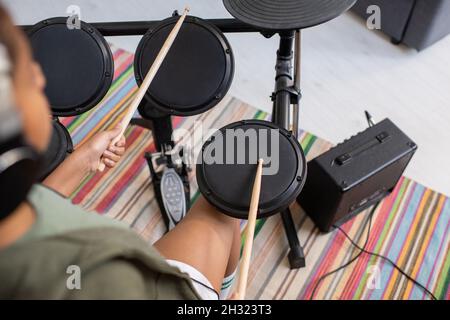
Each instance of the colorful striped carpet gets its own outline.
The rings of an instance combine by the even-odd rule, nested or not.
[[[409,274],[428,288],[440,299],[449,299],[450,241],[449,225],[450,221],[450,200],[445,196],[427,188],[407,178],[402,178],[392,195],[382,202],[374,214],[372,228],[367,248],[391,258]],[[287,261],[288,246],[279,215],[258,222],[249,280],[248,298],[261,299],[309,299],[319,277],[347,261],[358,252],[341,233],[320,234],[298,205],[294,203],[292,210],[301,242],[304,246],[307,259],[307,268],[291,271]],[[147,166],[143,157],[144,151],[155,150],[151,132],[137,127],[127,129],[127,153],[115,169],[87,177],[72,196],[73,202],[95,211],[126,222],[151,244],[163,234],[165,228],[155,200]],[[362,254],[360,258],[348,267],[322,281],[315,294],[314,299],[429,299],[427,295],[381,259]],[[120,49],[113,49],[116,68],[112,88],[99,106],[80,116],[61,119],[69,130],[76,146],[97,132],[115,124],[121,111],[127,106],[136,90],[132,67],[133,55]],[[258,118],[263,119],[269,116],[231,97],[226,97],[220,104],[208,112],[198,116],[185,118],[174,118],[174,127],[192,131],[196,120],[202,120],[204,127],[219,128],[228,123],[242,119]],[[306,132],[301,132],[300,140],[309,160],[330,148],[330,144]],[[364,224],[369,216],[363,212],[344,226],[345,231],[361,245],[365,239]],[[198,195],[194,171],[192,174],[193,201]]]

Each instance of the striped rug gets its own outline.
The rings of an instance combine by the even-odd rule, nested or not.
[[[406,178],[402,178],[392,194],[378,208],[374,215],[371,233],[367,248],[390,258],[409,274],[432,291],[439,299],[449,299],[450,263],[450,202],[449,198]],[[321,235],[297,204],[293,204],[292,209],[300,240],[304,247],[307,260],[307,268],[291,271],[287,261],[288,246],[281,220],[278,215],[258,221],[249,281],[248,297],[259,299],[309,299],[319,277],[347,261],[358,252],[340,232]],[[126,132],[127,152],[115,169],[88,176],[72,196],[73,202],[94,211],[126,222],[151,244],[161,237],[165,228],[155,199],[148,169],[143,157],[144,152],[155,150],[151,132],[137,127],[129,127]],[[360,258],[348,267],[322,281],[315,294],[314,299],[429,299],[427,295],[381,259],[362,254]],[[136,90],[132,66],[133,56],[123,50],[113,48],[116,69],[112,87],[99,106],[80,116],[61,119],[71,133],[75,144],[79,145],[96,133],[117,123],[119,114],[125,109]],[[208,112],[194,117],[172,119],[175,127],[192,131],[200,119],[205,128],[219,128],[233,121],[252,118],[265,119],[269,116],[232,97],[226,97],[220,104]],[[329,143],[306,132],[301,132],[300,140],[309,160],[332,147]],[[342,227],[350,236],[362,245],[365,239],[364,224],[368,218],[367,213],[362,213]],[[193,202],[198,195],[194,172],[190,172]],[[201,145],[201,139],[197,139],[194,144]],[[242,230],[246,227],[243,221]]]

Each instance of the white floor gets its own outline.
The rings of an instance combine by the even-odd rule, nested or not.
[[[389,117],[419,145],[419,150],[405,173],[410,177],[450,196],[450,36],[421,53],[402,47],[391,45],[387,38],[377,32],[369,31],[362,22],[351,14],[346,14],[328,23],[303,32],[303,95],[301,115],[301,126],[305,129],[336,143],[367,127],[362,110],[368,109],[377,121]],[[82,0],[4,0],[18,24],[30,24],[52,16],[64,16],[68,5],[75,4],[81,7],[82,20],[89,21],[147,20],[167,18],[175,8],[181,10],[185,4],[190,4],[191,14],[203,18],[220,18],[229,17],[220,0],[193,0],[189,1],[169,0]],[[234,34],[228,36],[234,50],[237,67],[231,94],[259,108],[270,111],[269,95],[273,89],[274,65],[277,37],[268,40],[257,34]],[[108,40],[131,51],[136,47],[139,37],[116,37]]]

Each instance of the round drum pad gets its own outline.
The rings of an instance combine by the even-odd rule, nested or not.
[[[65,127],[59,122],[59,121],[55,120],[51,123],[53,124],[53,129],[51,139],[48,147],[44,155],[39,176],[39,180],[42,181],[62,163],[65,159],[73,150],[73,145],[71,137],[69,133]]]
[[[28,32],[35,60],[41,65],[47,81],[45,92],[49,100],[54,115],[61,116],[78,115],[96,106],[106,94],[110,87],[114,72],[114,67],[112,53],[107,43],[101,34],[89,24],[81,21],[79,29],[69,29],[67,25],[67,18],[52,18],[40,22],[32,27]]]
[[[226,94],[231,84],[234,73],[234,60],[230,45],[221,31],[214,26],[199,18],[187,16],[173,44],[150,86],[146,94],[147,108],[155,108],[164,114],[184,116],[199,114],[215,106]],[[141,40],[136,52],[134,64],[135,75],[137,83],[141,84],[167,37],[177,21],[179,17],[174,17],[164,20],[155,28],[148,31]],[[146,111],[142,106],[139,110],[144,117],[146,117]]]
[[[245,23],[266,30],[272,30],[277,31],[303,29],[321,24],[335,18],[352,7],[357,0],[261,0],[223,0],[225,6],[232,16]]]
[[[248,120],[234,123],[226,126],[218,131],[204,144],[199,156],[196,175],[200,191],[209,202],[220,210],[234,217],[244,219],[248,218],[248,213],[252,189],[257,167],[257,159],[263,158],[264,162],[258,218],[266,217],[286,209],[296,198],[300,193],[306,177],[306,162],[302,148],[296,139],[287,131],[270,122],[258,120]]]

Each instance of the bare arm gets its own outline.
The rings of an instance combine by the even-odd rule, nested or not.
[[[102,132],[93,137],[77,149],[68,157],[44,180],[43,184],[48,187],[67,197],[78,187],[85,176],[90,173],[96,171],[101,161],[103,161],[107,167],[111,168],[115,166],[125,151],[125,138],[122,136],[120,140],[113,146],[111,142],[117,135],[121,131],[119,127]]]
[[[89,173],[89,170],[85,164],[83,164],[83,161],[79,161],[77,152],[76,151],[68,157],[43,181],[43,184],[48,187],[67,197],[72,193],[81,182],[84,177]]]

